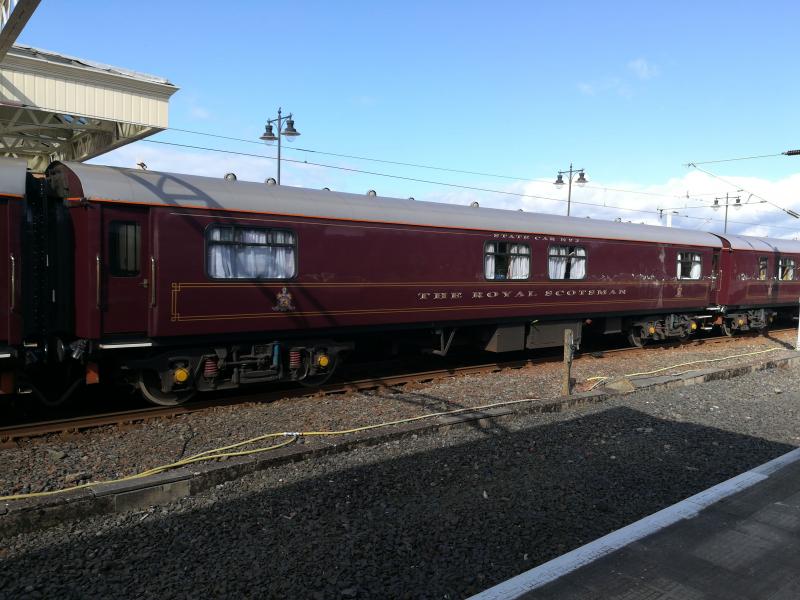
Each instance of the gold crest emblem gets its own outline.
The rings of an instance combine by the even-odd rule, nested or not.
[[[276,294],[276,298],[277,304],[273,307],[273,311],[286,312],[295,310],[295,307],[292,302],[292,294],[288,292],[286,287],[283,287],[280,293]]]

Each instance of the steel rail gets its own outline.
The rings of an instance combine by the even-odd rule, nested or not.
[[[458,367],[453,367],[394,375],[371,377],[324,385],[316,388],[299,387],[276,391],[205,400],[173,407],[154,407],[106,413],[96,415],[37,422],[0,428],[0,447],[13,447],[15,440],[37,437],[52,434],[75,432],[107,426],[131,424],[161,418],[167,418],[194,413],[213,408],[246,404],[264,403],[285,399],[349,393],[402,386],[411,383],[428,383],[438,380],[459,376],[497,372],[562,361],[560,355],[550,356],[508,361],[502,361]],[[665,344],[675,347],[687,347],[695,345],[726,343],[748,338],[744,336],[727,337],[723,336]],[[583,360],[599,353],[603,355],[624,353],[649,352],[649,348],[624,347],[577,354],[574,360]],[[794,332],[794,328],[774,330],[770,333]]]

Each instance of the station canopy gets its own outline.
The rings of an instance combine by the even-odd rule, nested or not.
[[[24,158],[33,171],[42,172],[51,161],[84,161],[163,130],[168,127],[168,100],[179,89],[166,79],[22,45],[12,45],[0,60],[0,156]]]

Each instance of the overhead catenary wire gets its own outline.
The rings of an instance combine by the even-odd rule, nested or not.
[[[767,158],[772,158],[784,155],[786,153],[774,153],[772,154],[756,155],[750,156],[721,159],[701,161],[694,161],[687,164],[687,166],[705,164],[713,164],[717,163],[741,161],[758,159]]]
[[[800,214],[790,209],[784,207],[779,204],[749,190],[745,189],[738,185],[705,169],[698,167],[696,163],[690,163],[686,166],[692,167],[735,188],[739,191],[745,192],[749,194],[748,201],[745,202],[746,205],[750,198],[754,197],[767,203],[787,214],[795,218],[800,219]]]
[[[326,168],[376,176],[482,192],[565,203],[568,201],[560,198],[444,182],[378,172],[295,159],[281,158],[282,162],[311,165]],[[345,158],[370,161],[374,162],[457,173],[500,178],[525,182],[550,182],[540,178],[525,178],[514,176],[441,167],[436,166],[374,158],[288,146],[287,149]],[[134,139],[142,142],[159,144],[273,160],[278,158],[272,156],[158,140],[140,139],[136,136],[120,136],[126,139]],[[194,130],[179,128],[166,128],[156,134],[172,131],[260,145],[259,141]],[[668,198],[689,198],[691,196],[675,195],[603,186],[585,185],[590,189]],[[648,210],[574,200],[572,204],[619,210],[657,216],[659,210]],[[798,228],[728,219],[729,223],[790,231],[797,232]],[[697,220],[704,222],[722,222],[722,219],[711,219],[678,214],[681,218]],[[40,124],[36,128],[52,128],[63,129],[64,125],[54,124]],[[764,201],[793,216],[797,216],[795,212],[768,201]],[[699,193],[692,196],[710,195],[715,193]],[[8,119],[0,122],[11,123]],[[692,167],[698,163],[689,163]],[[716,176],[697,167],[712,176]],[[90,116],[86,118],[100,118]]]
[[[300,147],[292,145],[283,147],[291,151],[303,152],[348,159],[374,162],[378,163],[455,173],[525,182],[535,182],[552,183],[549,179],[525,177],[503,174],[451,168],[419,163],[415,163],[325,151]],[[684,198],[684,195],[668,194],[603,186],[595,186],[588,184],[582,186],[588,189],[606,190],[631,194],[669,198]],[[229,140],[251,144],[263,144],[263,142],[243,138],[179,128],[170,128],[164,131],[172,131]],[[713,195],[713,192],[698,194],[693,194],[694,196]]]
[[[549,179],[525,177],[461,169],[371,157],[305,148],[292,145],[283,147],[287,150],[310,153],[328,156],[386,164],[454,173],[526,182],[534,182],[551,183]],[[249,144],[263,145],[262,141],[188,129],[172,127],[168,127],[152,135],[157,135],[162,133],[175,132],[203,136]],[[688,198],[688,196],[640,190],[633,190],[621,188],[586,184],[584,188],[606,191],[611,191],[628,194],[679,199]],[[43,128],[63,129],[64,125],[54,124],[41,124],[34,127]],[[142,139],[138,136],[118,136],[122,139],[129,139],[137,141],[154,141]],[[714,195],[715,192],[696,193],[691,196],[701,196]],[[13,121],[0,119],[2,123],[9,124]],[[282,158],[282,162],[291,160]]]
[[[527,198],[566,203],[566,199],[560,198],[473,186],[378,172],[359,169],[355,168],[281,157],[282,162],[321,167],[344,171],[381,177],[475,191],[491,193],[522,198]],[[146,139],[141,141],[147,143],[164,145],[213,152],[272,160],[277,160],[277,157],[261,154],[244,152],[191,144]],[[656,215],[657,211],[581,201],[572,199],[571,203],[580,205],[633,212],[650,215]],[[797,231],[798,228],[785,227],[758,223],[740,221],[729,219],[728,222],[739,224]],[[687,215],[679,215],[683,218],[703,221],[708,219]],[[711,221],[722,222],[719,218]]]

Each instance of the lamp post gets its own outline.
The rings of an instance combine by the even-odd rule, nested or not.
[[[258,138],[271,145],[276,139],[278,143],[277,162],[277,184],[280,185],[281,181],[281,135],[285,136],[287,141],[292,142],[300,133],[294,128],[294,121],[290,112],[286,117],[282,116],[281,108],[279,106],[277,118],[269,119],[265,126],[265,133]],[[277,134],[273,133],[273,124],[277,125]],[[284,127],[284,120],[285,122],[285,130]]]
[[[671,227],[672,224],[671,219],[672,215],[679,215],[678,211],[693,209],[704,209],[713,208],[716,212],[720,207],[725,206],[725,218],[724,233],[727,233],[727,225],[728,207],[732,205],[735,209],[739,209],[743,206],[751,206],[757,204],[764,204],[768,202],[762,199],[752,202],[750,200],[754,195],[752,193],[745,203],[741,203],[741,196],[731,196],[727,193],[724,198],[720,197],[715,199],[712,205],[704,204],[690,206],[686,205],[681,207],[657,208],[660,220],[666,213],[667,219],[667,227]],[[788,209],[781,209],[790,214],[793,212]],[[725,200],[725,204],[721,204],[719,200]],[[795,212],[795,215],[800,218]],[[740,192],[743,190],[736,190]],[[689,197],[687,192],[687,199]]]
[[[721,205],[719,201],[724,199],[725,201],[724,208],[725,206],[724,227],[724,233],[727,233],[728,211],[728,207],[732,205],[733,207],[737,209],[741,208],[741,196],[732,197],[731,198],[727,192],[725,198],[715,198],[714,203],[712,207],[715,211],[719,209]],[[730,203],[730,200],[736,200],[733,204]]]
[[[579,175],[575,182],[578,186],[583,187],[588,181],[585,176],[584,169],[573,169],[572,163],[570,163],[569,169],[564,171],[558,171],[557,179],[554,183],[559,189],[564,185],[563,176],[564,174],[568,174],[568,193],[567,216],[570,216],[571,204],[571,192],[573,176],[576,172]]]

